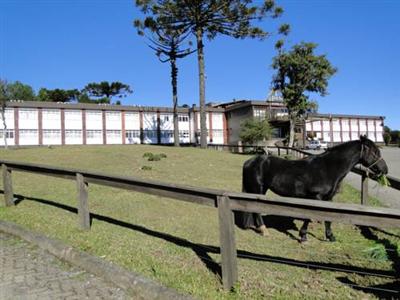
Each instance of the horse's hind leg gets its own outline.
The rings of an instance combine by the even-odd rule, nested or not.
[[[325,221],[325,234],[327,239],[332,242],[336,241],[336,239],[332,232],[331,227],[331,222],[329,221]]]
[[[268,236],[269,234],[269,232],[267,228],[264,223],[263,218],[262,220],[262,215],[257,213],[254,213],[254,219],[256,227],[256,231],[261,235],[264,236]]]
[[[305,220],[301,228],[299,233],[300,237],[300,242],[304,242],[307,241],[307,232],[308,226],[310,222],[310,220]]]

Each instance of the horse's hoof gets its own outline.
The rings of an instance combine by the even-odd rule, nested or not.
[[[257,233],[258,233],[262,236],[269,236],[269,232],[265,225],[262,225],[256,229]]]
[[[307,241],[307,237],[305,236],[301,236],[300,239],[300,243],[308,242]]]
[[[331,235],[332,236],[327,236],[328,241],[333,242],[337,241],[336,240],[335,236]]]

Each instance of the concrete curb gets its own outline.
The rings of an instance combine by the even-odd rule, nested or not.
[[[58,240],[48,238],[43,235],[27,230],[13,223],[7,222],[0,220],[0,231],[11,234],[36,245],[40,248],[47,251],[62,260],[79,267],[112,283],[125,291],[130,295],[136,299],[193,299],[192,297],[180,294],[174,290],[163,286],[132,272],[126,270],[111,263],[66,245],[62,242]]]

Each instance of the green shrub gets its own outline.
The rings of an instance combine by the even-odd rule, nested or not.
[[[147,166],[145,165],[141,167],[141,170],[152,170],[152,167],[151,166]]]
[[[149,152],[147,152],[143,154],[143,158],[149,157],[153,156],[153,153]]]
[[[158,155],[162,158],[167,158],[167,155],[165,153],[161,153]]]
[[[148,157],[148,161],[159,161],[161,160],[161,156],[158,154],[152,154],[152,155]]]

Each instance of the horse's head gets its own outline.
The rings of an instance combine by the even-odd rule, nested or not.
[[[371,170],[377,175],[388,174],[388,168],[386,163],[382,157],[381,158],[381,153],[378,147],[369,139],[365,136],[361,136],[360,139],[361,144],[360,163],[364,166]]]

